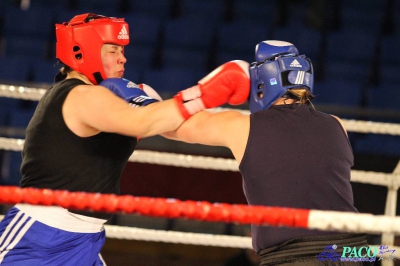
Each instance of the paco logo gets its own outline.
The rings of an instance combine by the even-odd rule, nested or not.
[[[383,246],[381,245],[379,249],[376,247],[361,246],[360,248],[354,247],[344,246],[343,249],[342,254],[335,252],[337,245],[329,245],[325,247],[323,252],[322,252],[317,255],[318,260],[323,261],[330,261],[334,262],[338,261],[361,262],[365,261],[366,262],[372,262],[376,261],[377,256],[379,255],[379,261],[384,260],[383,254],[390,252],[392,253],[388,256],[388,260],[394,260],[393,254],[396,250],[388,250],[388,246]]]
[[[371,258],[375,258],[379,251],[378,248],[374,247],[369,247],[363,246],[357,249],[356,247],[351,247],[345,246],[344,245],[343,250],[341,257],[344,258],[363,258],[367,257]]]

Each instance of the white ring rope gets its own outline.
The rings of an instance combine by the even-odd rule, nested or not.
[[[355,120],[341,119],[347,131],[351,132],[364,133],[382,134],[393,135],[400,135],[400,125],[398,124],[367,121]],[[242,113],[246,115],[250,115],[250,111],[247,110],[233,109],[219,107],[217,108],[211,109],[208,111],[215,112],[219,112],[223,111],[234,110]]]
[[[130,162],[146,163],[188,168],[204,169],[226,171],[238,171],[238,164],[234,159],[230,159],[190,155],[186,155],[162,152],[140,150],[136,150],[129,159]],[[400,187],[400,175],[385,173],[374,172],[358,170],[351,170],[351,181],[356,182],[377,185],[391,187]],[[22,139],[13,139],[0,137],[0,150],[21,151],[25,140]]]
[[[42,88],[30,88],[22,86],[4,85],[0,84],[0,97],[5,97],[19,99],[37,101],[41,100],[40,99],[44,94],[47,90]]]
[[[163,152],[159,152],[140,150],[136,150],[129,159],[130,162],[147,163],[164,165],[180,167],[189,168],[210,169],[214,170],[229,171],[238,171],[238,162],[232,159],[219,158],[203,156],[187,155],[171,153]],[[0,149],[1,147],[1,141],[0,143]]]
[[[169,243],[180,244],[184,244],[219,247],[233,248],[252,249],[252,242],[251,237],[208,234],[171,231],[148,229],[133,227],[121,226],[105,225],[106,235],[108,238],[143,241],[149,241]],[[388,249],[393,250],[400,250],[400,247],[394,246],[388,246]],[[400,252],[393,253],[393,258],[400,258]],[[5,217],[0,215],[0,221]],[[331,216],[327,216],[328,218],[323,220],[331,218]],[[375,247],[379,249],[379,245]]]
[[[308,217],[308,228],[326,231],[332,230],[333,231],[353,232],[362,233],[369,233],[373,234],[378,233],[391,233],[400,235],[400,217],[393,217],[382,215],[376,215],[364,213],[356,213],[333,211],[311,210]]]
[[[350,120],[342,119],[342,120],[347,131],[351,132],[366,133],[381,134],[396,135],[400,135],[400,125],[392,123],[386,123],[366,121],[362,121]],[[0,97],[6,97],[20,99],[36,101],[40,100],[40,99],[47,90],[42,88],[30,88],[22,86],[4,85],[0,85]],[[209,110],[215,112],[230,110],[235,110],[241,112],[245,114],[250,114],[250,112],[245,110],[222,108],[217,108]]]
[[[25,139],[16,139],[0,137],[0,150],[19,151],[21,151],[24,144]]]
[[[124,239],[146,241],[151,241],[172,243],[181,244],[188,244],[208,246],[212,246],[236,248],[252,248],[251,239],[250,237],[219,235],[194,233],[171,231],[137,228],[124,226],[114,226],[106,225],[105,228],[107,237],[120,239]]]

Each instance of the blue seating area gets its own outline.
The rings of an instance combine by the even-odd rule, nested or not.
[[[19,56],[11,56],[5,55],[7,56],[0,57],[0,80],[5,81],[11,82],[22,81],[28,81],[31,69],[31,64],[30,60]]]
[[[326,81],[344,79],[351,79],[359,82],[362,87],[369,78],[370,67],[380,48],[381,63],[385,66],[389,64],[390,68],[400,60],[391,52],[399,41],[399,33],[381,37],[380,29],[387,11],[381,1],[359,1],[355,4],[344,1],[339,12],[331,11],[328,16],[339,16],[340,25],[331,29],[318,28],[310,21],[319,14],[309,15],[313,4],[306,1],[273,1],[251,0],[247,1],[221,0],[159,0],[155,1],[119,0],[111,7],[107,1],[90,0],[86,1],[74,1],[64,0],[50,9],[49,0],[32,0],[29,10],[22,10],[16,6],[15,1],[2,1],[2,21],[0,33],[1,41],[0,59],[10,60],[12,65],[17,55],[22,57],[26,60],[24,68],[28,68],[28,75],[19,75],[21,81],[51,81],[42,76],[38,78],[39,71],[32,67],[37,64],[48,73],[54,73],[52,68],[55,47],[54,24],[66,21],[76,14],[91,11],[111,16],[124,17],[131,27],[132,41],[126,50],[129,68],[139,72],[154,68],[184,68],[199,71],[209,71],[225,61],[235,59],[254,60],[254,45],[265,39],[287,40],[295,43],[301,52],[310,57],[314,61],[316,76]],[[385,79],[393,69],[388,71],[381,71],[379,78]]]
[[[225,2],[227,1],[221,0],[182,0],[180,6],[178,7],[180,11],[180,15],[184,17],[197,17],[209,21],[213,22],[215,24],[221,23],[223,20],[225,9]]]
[[[37,38],[31,39],[30,37],[10,36],[5,39],[4,45],[5,43],[5,54],[8,56],[19,56],[32,61],[41,60],[45,60],[48,46],[48,42],[41,38]]]
[[[272,39],[283,40],[296,44],[296,46],[301,52],[309,57],[313,61],[318,58],[318,54],[319,54],[322,43],[322,32],[316,29],[302,25],[289,25],[285,27],[278,27],[273,29]],[[292,33],[297,32],[296,35]]]
[[[187,69],[177,68],[164,68],[162,69],[156,69],[145,71],[143,75],[143,82],[151,86],[157,90],[161,94],[169,96],[170,93],[175,94],[179,91],[195,85],[201,77],[193,71]]]
[[[160,19],[164,19],[168,17],[170,15],[171,9],[172,1],[168,0],[146,1],[138,0],[129,0],[125,1],[120,1],[121,3],[126,2],[126,7],[127,11],[133,12],[137,13],[150,15]],[[110,5],[109,3],[108,1],[108,5]]]
[[[355,139],[352,143],[352,149],[360,153],[369,154],[373,154],[377,155],[386,156],[400,157],[399,140],[399,136],[386,135],[370,134],[366,134]]]
[[[248,61],[254,61],[254,48],[256,44],[263,40],[267,39],[268,33],[269,32],[268,21],[265,22],[265,24],[251,20],[245,19],[240,19],[229,22],[222,23],[217,32],[218,33],[217,42],[217,52],[219,55],[223,55],[227,53],[235,55],[234,57],[228,60],[241,59]],[[219,57],[216,65],[226,62],[226,58],[222,57],[222,61]],[[251,43],[254,45],[249,45]]]
[[[158,17],[142,13],[131,13],[133,14],[128,14],[124,16],[125,20],[130,26],[131,34],[134,40],[132,44],[137,44],[150,46],[154,47],[158,41],[161,24],[162,20]],[[135,25],[141,25],[139,27]]]
[[[292,42],[314,62],[316,105],[331,105],[355,108],[368,108],[380,110],[399,111],[400,102],[398,85],[400,80],[400,55],[397,51],[400,44],[399,4],[389,5],[390,0],[374,0],[330,1],[331,8],[316,12],[321,7],[316,1],[214,0],[117,0],[112,4],[105,0],[92,0],[78,1],[62,0],[56,5],[51,0],[31,0],[31,8],[22,11],[12,0],[1,0],[0,5],[0,82],[30,82],[51,84],[56,73],[54,22],[63,23],[79,13],[94,12],[109,16],[124,17],[130,26],[131,44],[124,49],[127,61],[125,77],[140,83],[146,83],[168,97],[180,90],[195,84],[199,79],[219,65],[230,60],[241,59],[254,62],[254,48],[257,43],[269,39],[284,40]],[[369,140],[375,142],[379,137],[367,137],[354,144],[355,152],[375,152],[380,147],[365,149]],[[0,99],[0,124],[9,125],[9,110],[16,111]]]
[[[13,138],[22,139],[24,138],[23,129],[26,128],[34,112],[35,104],[33,104],[28,108],[23,108],[25,102],[21,100],[11,99],[10,104],[7,109],[3,104],[0,110],[6,117],[4,122],[1,126],[6,126],[12,129],[5,137],[9,137]],[[0,163],[1,169],[0,180],[0,184],[9,185],[18,185],[21,178],[20,169],[21,163],[22,161],[21,152],[17,151],[0,151]],[[0,98],[0,100],[4,100],[6,98]]]
[[[327,37],[327,57],[328,61],[345,61],[349,63],[362,63],[368,65],[371,61],[373,57],[375,50],[375,46],[378,40],[378,34],[366,29],[359,30],[355,31],[350,29],[343,29],[343,30],[335,32],[330,33]]]
[[[400,111],[400,95],[398,87],[398,83],[391,81],[389,82],[383,82],[377,86],[372,89],[369,96],[368,106],[375,109],[386,110],[393,110]],[[398,74],[400,72],[397,72],[397,76]]]
[[[51,25],[53,21],[52,15],[49,16],[49,9],[45,7],[33,7],[26,10],[22,10],[17,7],[9,7],[5,9],[4,16],[4,25],[3,34],[5,38],[12,36],[26,37],[28,39],[40,39],[44,41],[49,39],[52,31]]]
[[[335,80],[329,81],[315,82],[315,101],[314,101],[316,105],[320,104],[324,104],[335,105],[346,107],[351,107],[358,106],[360,103],[362,91],[361,85],[357,82],[348,80],[339,79]]]
[[[216,29],[218,28],[215,24],[208,21],[204,21],[204,19],[199,17],[182,17],[178,18],[173,18],[166,20],[163,24],[163,30],[164,34],[163,47],[175,47],[201,51],[206,53],[212,44],[212,38],[216,33]]]
[[[246,1],[235,1],[232,7],[232,16],[234,20],[248,19],[256,21],[256,22],[261,21],[265,21],[266,16],[272,18],[272,14],[274,14],[275,10],[275,5],[274,1],[252,0],[248,0]]]
[[[207,68],[207,58],[208,60],[207,54],[205,51],[180,48],[169,47],[164,49],[163,58],[162,56],[163,63],[163,67],[168,69],[169,68],[182,68],[195,71],[199,73],[205,73]]]

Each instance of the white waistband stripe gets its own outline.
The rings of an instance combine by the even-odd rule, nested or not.
[[[25,204],[18,204],[14,206],[36,220],[42,223],[55,228],[70,232],[81,233],[96,233],[100,232],[104,230],[104,224],[106,220],[99,219],[71,213],[66,209],[56,206],[44,206]]]

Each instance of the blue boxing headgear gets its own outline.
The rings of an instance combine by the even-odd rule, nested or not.
[[[290,89],[298,87],[304,87],[309,89],[312,94],[313,87],[313,69],[311,61],[303,55],[299,55],[297,48],[292,43],[281,41],[264,41],[256,45],[255,52],[256,62],[252,63],[250,67],[251,88],[249,102],[249,108],[252,113],[269,108],[272,104],[286,93]]]

